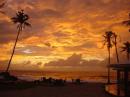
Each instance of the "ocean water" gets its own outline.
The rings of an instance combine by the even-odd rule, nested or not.
[[[78,78],[82,80],[80,81],[87,82],[97,82],[106,83],[107,81],[107,72],[76,72],[78,71],[74,72],[69,72],[65,71],[67,72],[59,71],[11,71],[11,74],[16,76],[20,79],[29,81],[38,80],[39,80],[43,77],[49,78],[50,77],[58,79],[63,79],[67,81],[71,81],[72,79],[76,79]],[[116,78],[113,72],[111,75],[111,80],[114,81],[115,81],[115,77]]]

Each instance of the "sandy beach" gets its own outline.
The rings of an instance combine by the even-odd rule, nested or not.
[[[32,88],[25,89],[19,90],[12,90],[4,91],[0,91],[0,97],[114,97],[114,96],[107,94],[104,89],[104,84],[100,83],[84,83],[80,85],[72,84],[68,84],[64,86],[59,87],[57,86],[39,86]]]

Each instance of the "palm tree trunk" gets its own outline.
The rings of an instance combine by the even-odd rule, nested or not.
[[[129,52],[127,52],[127,58],[129,63],[129,58],[130,60],[129,56]]]
[[[19,37],[20,33],[22,29],[22,28],[21,24],[18,28],[18,32],[15,42],[11,56],[7,67],[6,72],[8,72],[11,64],[12,59],[14,55],[15,50]]]
[[[115,38],[114,43],[115,41],[114,45],[115,43],[115,49],[116,53],[117,63],[119,63],[119,57],[117,47],[117,36],[118,35],[114,34],[115,37],[113,38]]]
[[[108,61],[108,85],[110,82],[110,66],[109,68],[110,64],[110,48],[108,48],[108,52],[109,56]]]
[[[117,59],[117,63],[119,63],[119,57],[117,47],[116,43],[115,45],[116,55]]]

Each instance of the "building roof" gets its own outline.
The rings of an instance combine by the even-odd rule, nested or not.
[[[125,70],[130,71],[130,64],[110,64],[110,66],[109,67],[114,69],[115,70],[120,70],[125,71],[127,71]]]

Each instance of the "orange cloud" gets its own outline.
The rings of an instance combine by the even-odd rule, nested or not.
[[[119,48],[123,42],[127,40],[130,41],[130,35],[127,28],[121,24],[122,21],[128,19],[128,14],[130,7],[130,0],[97,0],[48,0],[20,0],[10,0],[7,4],[4,9],[7,15],[0,15],[0,28],[1,26],[0,34],[1,34],[0,38],[1,50],[0,54],[1,58],[0,61],[8,60],[13,46],[13,43],[16,37],[17,31],[16,25],[13,25],[10,20],[10,17],[14,16],[16,11],[20,9],[24,9],[26,13],[28,13],[30,17],[30,22],[33,26],[30,28],[26,28],[21,34],[16,50],[15,55],[13,59],[13,64],[20,64],[26,61],[31,61],[31,64],[36,64],[42,61],[42,64],[40,64],[40,68],[44,68],[44,64],[48,62],[60,59],[66,59],[74,53],[81,54],[83,55],[83,59],[88,60],[103,60],[107,58],[107,48],[101,49],[102,45],[103,38],[102,36],[104,32],[108,30],[112,30],[121,36],[121,41],[119,44]],[[114,49],[112,49],[112,56],[114,56]],[[21,68],[14,65],[12,68]],[[34,70],[34,65],[32,67]],[[3,56],[3,52],[5,53]]]

